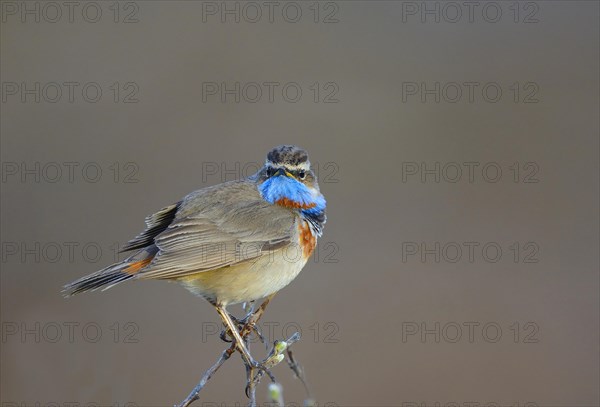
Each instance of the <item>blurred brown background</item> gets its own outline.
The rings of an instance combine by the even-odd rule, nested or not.
[[[112,263],[115,249],[143,229],[143,217],[195,189],[250,174],[274,145],[291,142],[307,149],[318,169],[330,216],[315,259],[273,302],[261,325],[271,341],[301,329],[304,339],[294,347],[321,406],[462,405],[471,402],[526,406],[599,406],[599,261],[598,257],[599,7],[595,1],[478,2],[468,7],[462,3],[369,1],[271,3],[164,1],[44,3],[2,1],[1,53],[2,113],[1,400],[4,406],[77,402],[107,405],[167,406],[182,400],[225,346],[216,335],[218,317],[212,308],[177,285],[158,282],[124,284],[106,292],[62,299],[61,285]],[[205,406],[245,403],[243,367],[236,356],[211,380],[202,397]],[[300,384],[283,364],[274,371],[284,385],[286,401],[301,403],[304,395]]]

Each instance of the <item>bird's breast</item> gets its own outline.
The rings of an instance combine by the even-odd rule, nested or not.
[[[309,222],[303,219],[298,222],[298,235],[299,245],[302,250],[302,254],[304,259],[308,259],[311,255],[316,247],[317,239],[315,234],[310,226]]]

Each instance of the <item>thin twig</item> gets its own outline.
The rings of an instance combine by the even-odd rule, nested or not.
[[[247,396],[249,399],[248,407],[256,407],[256,388],[254,385],[254,368],[247,364],[245,364],[246,370],[247,382],[245,391]],[[246,324],[242,328],[242,337],[246,344],[247,349],[250,350],[250,344],[249,339],[251,332],[246,335],[243,334]],[[250,316],[254,311],[254,301],[252,304],[245,318],[243,319],[248,320]]]
[[[308,385],[306,379],[303,368],[295,359],[292,352],[291,348],[287,347],[286,352],[288,357],[287,359],[288,365],[295,375],[301,382],[303,385],[308,399],[312,399],[312,394]]]
[[[254,384],[254,369],[251,367],[246,365],[247,378],[247,382],[246,393],[249,399],[250,399],[249,403],[249,407],[256,407],[256,387]]]
[[[204,387],[215,372],[228,360],[235,350],[235,344],[233,346],[225,350],[221,355],[214,365],[207,370],[202,377],[200,381],[184,401],[183,400],[177,407],[187,407],[193,402],[199,399],[199,393]]]
[[[253,303],[248,305],[246,316],[241,320],[237,320],[229,314],[222,314],[230,317],[230,329],[225,328],[220,337],[228,343],[227,335],[231,336],[232,345],[224,351],[214,365],[205,372],[200,381],[184,401],[175,407],[187,407],[199,398],[200,393],[217,370],[237,351],[241,353],[240,346],[248,350],[250,345],[249,338],[255,332],[262,341],[262,333],[257,329],[256,324],[263,314],[267,305],[272,297],[268,297],[256,310]],[[290,349],[291,345],[300,339],[300,333],[295,333],[285,341],[275,341],[271,350],[265,359],[257,366],[252,365],[242,357],[246,370],[247,379],[246,394],[249,399],[249,407],[256,407],[256,388],[265,373],[277,387],[279,396],[277,403],[283,403],[281,386],[276,380],[270,369],[284,359],[283,351],[286,351],[288,365],[303,384],[307,394],[310,398],[310,392],[301,367],[294,358]],[[242,341],[237,345],[234,336],[238,336]],[[270,390],[276,389],[273,386]],[[231,331],[235,329],[235,334]]]

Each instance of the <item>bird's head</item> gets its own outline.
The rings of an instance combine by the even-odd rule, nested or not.
[[[269,203],[313,213],[324,212],[326,204],[324,197],[320,192],[316,176],[312,170],[307,152],[299,147],[291,145],[281,145],[268,152],[264,167],[257,173],[258,188],[263,198]]]

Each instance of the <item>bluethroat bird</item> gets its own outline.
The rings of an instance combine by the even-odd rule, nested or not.
[[[247,178],[204,188],[191,193],[175,204],[166,207],[146,218],[146,229],[127,243],[121,251],[134,253],[123,261],[72,282],[64,287],[64,294],[68,296],[101,288],[105,290],[127,280],[162,279],[176,281],[193,293],[204,298],[214,306],[231,334],[237,348],[247,364],[257,366],[245,345],[235,320],[226,310],[227,305],[249,302],[264,298],[261,312],[273,295],[286,286],[299,274],[316,246],[317,238],[321,235],[326,218],[325,212],[326,202],[320,190],[306,151],[296,146],[282,145],[269,151],[264,165],[257,173]]]

